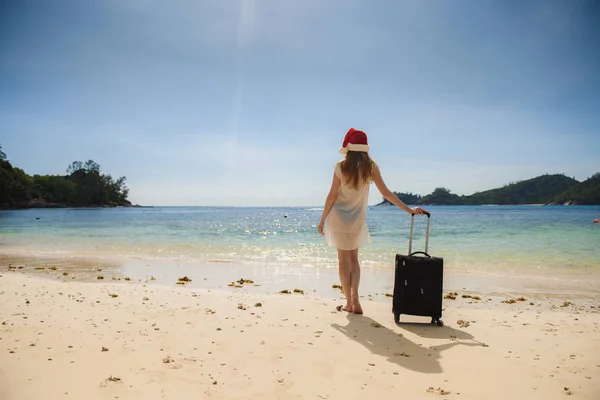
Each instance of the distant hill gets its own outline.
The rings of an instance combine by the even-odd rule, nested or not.
[[[73,162],[67,169],[67,175],[38,175],[30,176],[21,169],[13,166],[6,158],[5,154],[0,145],[0,209],[63,207],[99,207],[132,206],[127,198],[129,191],[125,184],[125,176],[114,180],[111,175],[102,173],[98,164],[91,159],[84,163],[79,161]]]
[[[485,204],[497,204],[501,205],[514,204],[547,204],[553,202],[557,195],[563,193],[569,189],[580,183],[574,179],[560,174],[555,175],[544,175],[531,179],[510,184],[503,187],[473,194],[473,195],[465,197],[468,203],[476,205]]]
[[[554,204],[564,204],[568,203],[584,205],[600,205],[600,173],[596,173],[591,177],[580,183],[571,187],[564,192],[554,198],[552,202]]]
[[[600,172],[583,182],[579,182],[562,174],[547,174],[526,180],[508,184],[502,187],[472,194],[467,196],[454,194],[447,188],[437,188],[430,194],[424,196],[402,193],[394,193],[405,203],[411,205],[483,205],[490,204],[501,205],[548,204],[600,205]],[[385,198],[379,205],[392,205]]]

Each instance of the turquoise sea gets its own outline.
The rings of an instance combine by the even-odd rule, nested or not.
[[[268,208],[189,207],[153,207],[145,208],[43,209],[0,211],[0,254],[33,257],[73,257],[104,258],[142,261],[167,268],[171,265],[211,264],[216,269],[233,266],[237,268],[260,267],[262,271],[311,270],[310,276],[318,276],[319,271],[337,268],[336,250],[325,245],[316,228],[322,211],[321,207]],[[508,276],[553,277],[557,279],[600,280],[600,225],[592,222],[600,216],[600,206],[438,206],[431,208],[429,254],[443,258],[448,275]],[[360,250],[362,268],[374,271],[389,271],[393,268],[395,253],[407,253],[410,215],[394,207],[370,207],[366,218],[373,242]],[[423,250],[426,216],[417,216],[415,220],[413,251]]]
[[[216,261],[246,264],[286,265],[304,267],[336,267],[336,250],[325,246],[316,229],[322,208],[234,208],[194,207],[157,207],[151,208],[40,209],[0,211],[0,248],[4,251],[22,251],[32,255],[54,255],[63,253],[205,262]],[[446,259],[447,268],[471,271],[539,270],[574,273],[600,272],[600,225],[592,223],[594,219],[600,217],[600,207],[496,206],[446,206],[427,208],[431,211],[429,253]],[[360,250],[363,268],[392,268],[394,253],[407,253],[410,216],[403,211],[390,207],[370,207],[367,222],[373,242]],[[415,217],[414,250],[423,250],[426,217]]]

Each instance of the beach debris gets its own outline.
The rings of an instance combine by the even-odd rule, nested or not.
[[[516,300],[514,299],[507,299],[509,300],[504,300],[500,302],[502,303],[511,304],[515,304],[516,302]]]
[[[111,375],[112,376],[110,376],[105,380],[108,381],[113,382],[117,382],[121,381],[121,378],[115,377]]]
[[[246,306],[244,304],[240,303],[239,305],[238,303],[238,309],[242,310],[246,310]]]
[[[53,266],[48,269],[52,270],[57,270],[57,267],[55,266]]]
[[[559,307],[567,307],[573,305],[574,305],[574,304],[568,301],[566,301]]]
[[[387,297],[393,297],[393,294],[387,293],[385,293],[384,296]]]
[[[103,280],[104,278],[104,276],[98,276],[97,279],[99,280]]]
[[[149,298],[147,297],[143,297],[143,301],[149,301]]]
[[[450,293],[443,297],[445,298],[443,299],[446,299],[455,300],[457,295],[457,293],[453,292]]]
[[[451,394],[451,392],[443,389],[439,387],[438,388],[430,387],[427,390],[428,393],[430,393],[443,396]]]
[[[69,272],[63,272],[62,275],[64,276],[68,276],[69,274]]]
[[[378,323],[374,322],[370,324],[372,325],[371,326],[375,328],[379,328],[383,326],[382,325]]]
[[[162,359],[162,362],[166,364],[171,363],[172,363],[175,361],[168,355]]]
[[[241,278],[242,279],[240,279],[236,281],[233,281],[227,285],[230,287],[241,288],[245,284],[254,284],[254,282],[253,280]]]
[[[304,291],[300,289],[294,289],[293,292],[296,293],[304,294]]]
[[[221,328],[217,328],[216,331],[221,331],[222,329]]]
[[[105,347],[102,347],[101,350],[101,352],[105,352],[109,351],[109,349]]]
[[[564,390],[565,394],[570,395],[572,395],[572,391],[567,387],[564,387]]]
[[[132,279],[128,277],[125,277],[124,279],[125,281],[129,281]]]
[[[262,307],[262,303],[259,302],[255,304],[254,307]]]
[[[110,297],[114,298],[118,297],[118,295],[113,293],[114,294],[109,294]]]
[[[45,267],[35,267],[35,270],[45,270]]]
[[[526,298],[521,296],[522,297],[519,297],[515,300],[519,301],[523,302],[528,300]]]
[[[457,321],[457,325],[462,328],[465,328],[470,326],[470,322],[461,319]]]
[[[369,366],[375,366],[375,364],[373,363],[368,363]]]
[[[192,282],[192,278],[191,280],[188,276],[182,276],[184,277],[179,277],[178,280],[177,284],[184,285],[187,283]]]
[[[286,289],[282,290],[278,293],[283,294],[290,294],[290,291]]]

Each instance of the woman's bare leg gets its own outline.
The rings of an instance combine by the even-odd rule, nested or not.
[[[353,312],[352,301],[351,269],[352,268],[351,257],[351,252],[353,251],[337,249],[338,253],[339,273],[340,282],[342,286],[343,291],[346,298],[346,304],[344,308],[347,312]]]
[[[351,297],[353,312],[357,313],[362,314],[362,308],[360,304],[359,292],[358,291],[360,280],[360,267],[358,257],[358,249],[350,250],[350,261],[351,269],[350,267],[351,290]]]

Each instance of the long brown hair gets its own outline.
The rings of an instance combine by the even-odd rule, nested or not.
[[[341,170],[346,182],[351,185],[354,189],[358,189],[360,184],[370,184],[374,163],[366,152],[348,151],[345,158],[341,164]]]

